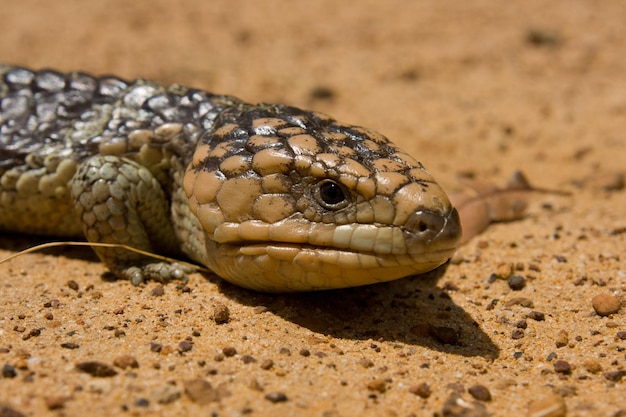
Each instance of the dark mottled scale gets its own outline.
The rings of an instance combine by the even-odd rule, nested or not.
[[[13,91],[23,88],[27,88],[31,84],[35,77],[35,73],[29,70],[22,68],[14,68],[6,73],[4,79],[7,86]]]
[[[33,164],[53,152],[62,152],[70,157],[80,160],[98,153],[100,144],[116,138],[126,138],[135,129],[153,129],[170,122],[183,124],[183,137],[178,137],[176,143],[167,144],[186,161],[191,151],[203,131],[210,130],[216,117],[224,107],[237,102],[234,98],[216,95],[174,85],[167,88],[151,81],[139,80],[129,82],[113,76],[94,77],[84,73],[76,72],[65,74],[50,70],[33,71],[23,68],[0,65],[0,174],[13,167],[23,165],[28,156]]]
[[[94,104],[101,104],[106,102],[110,102],[117,99],[126,88],[128,88],[128,83],[118,78],[110,76],[105,76],[100,78],[97,82],[97,90],[94,99]]]
[[[61,92],[65,90],[66,82],[65,76],[56,71],[48,70],[43,70],[36,73],[34,80],[33,89],[34,92],[38,92],[41,91],[51,93],[57,93]]]

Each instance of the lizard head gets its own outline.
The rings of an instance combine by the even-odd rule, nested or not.
[[[186,171],[183,187],[191,210],[202,226],[206,239],[207,253],[198,255],[199,260],[222,277],[240,286],[263,291],[281,292],[339,288],[371,284],[426,272],[439,266],[451,257],[460,238],[461,231],[457,212],[451,205],[445,193],[420,163],[378,133],[364,128],[340,123],[325,115],[280,105],[241,105],[224,110],[217,119],[213,128],[203,137]]]

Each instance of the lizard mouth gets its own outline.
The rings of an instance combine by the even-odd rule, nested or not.
[[[430,271],[447,261],[455,251],[454,247],[432,251],[419,256],[410,254],[384,255],[375,253],[316,246],[274,242],[262,243],[260,242],[241,246],[221,245],[217,248],[222,262],[213,267],[216,273],[243,287],[266,292],[288,292],[333,289],[367,285],[389,281]]]
[[[216,234],[216,250],[220,255],[220,261],[211,266],[218,274],[241,286],[253,289],[271,292],[300,291],[340,288],[378,283],[427,272],[446,262],[453,254],[460,235],[457,212],[453,209],[446,215],[430,223],[438,225],[436,230],[421,223],[419,227],[414,228],[367,225],[306,225],[302,222],[290,225],[291,233],[283,234],[284,228],[277,229],[271,239],[243,239],[243,236],[253,235],[240,226],[226,234],[225,229]],[[366,236],[378,236],[378,242],[366,241]],[[434,219],[431,212],[418,218]]]

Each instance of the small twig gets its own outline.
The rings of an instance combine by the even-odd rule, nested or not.
[[[0,259],[0,265],[22,255],[34,252],[53,247],[68,246],[85,246],[94,247],[117,248],[123,249],[163,261],[171,263],[178,263],[182,265],[198,271],[211,272],[211,271],[203,267],[193,264],[157,254],[138,249],[133,247],[121,244],[90,242],[66,241],[59,242],[51,242],[38,245],[18,252],[2,259]]]

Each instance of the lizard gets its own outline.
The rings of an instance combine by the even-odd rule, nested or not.
[[[9,65],[0,65],[0,231],[64,237],[83,237],[89,242],[121,244],[152,252],[187,257],[238,286],[265,292],[290,292],[342,288],[378,283],[427,272],[448,261],[462,236],[458,213],[431,174],[416,159],[373,130],[340,122],[322,113],[280,104],[249,104],[237,98],[174,84],[168,86],[146,79],[127,81],[115,76],[94,76],[81,72],[62,73],[49,69],[35,70]],[[158,261],[119,247],[93,247],[96,254],[112,273],[137,285],[147,280],[187,279],[188,269],[177,263]]]

